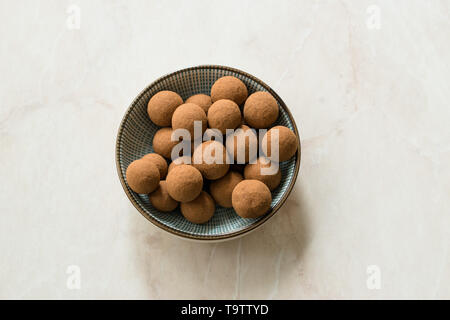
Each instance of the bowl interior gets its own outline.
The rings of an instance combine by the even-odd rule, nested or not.
[[[246,85],[250,94],[256,91],[270,91],[277,100],[280,108],[280,115],[275,125],[281,125],[289,127],[298,135],[295,124],[289,115],[282,100],[264,83],[250,75],[238,70],[219,66],[201,66],[192,68],[181,70],[163,77],[159,79],[142,91],[129,108],[121,124],[117,138],[116,157],[119,175],[129,198],[140,212],[148,219],[164,229],[173,233],[190,238],[201,239],[217,239],[231,237],[250,230],[273,214],[274,209],[280,206],[295,181],[299,163],[299,151],[291,160],[280,163],[282,174],[282,180],[280,186],[271,193],[273,198],[270,211],[266,215],[256,219],[243,219],[236,214],[233,209],[217,206],[214,216],[208,223],[200,225],[189,222],[183,217],[178,209],[171,213],[162,213],[155,209],[151,204],[147,195],[138,194],[132,191],[126,183],[125,171],[131,162],[153,151],[152,140],[155,133],[160,128],[151,122],[147,114],[147,105],[149,100],[153,95],[162,90],[169,90],[177,92],[185,100],[192,95],[199,93],[210,94],[210,89],[213,83],[222,76],[231,75],[241,79]]]

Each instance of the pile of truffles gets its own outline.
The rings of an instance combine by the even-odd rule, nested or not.
[[[180,205],[181,213],[188,221],[199,224],[205,223],[213,217],[217,205],[227,208],[233,208],[237,214],[243,218],[256,218],[268,212],[272,201],[272,193],[280,184],[283,175],[277,165],[273,173],[261,173],[263,169],[268,169],[273,161],[285,161],[291,159],[297,151],[298,139],[292,130],[284,126],[273,126],[279,115],[279,108],[276,100],[270,93],[261,91],[252,93],[249,97],[246,85],[238,77],[226,76],[217,80],[211,88],[210,96],[203,94],[197,94],[190,97],[184,102],[180,95],[172,91],[161,91],[152,96],[148,103],[147,113],[151,121],[161,127],[153,137],[153,148],[156,153],[151,153],[131,163],[126,170],[126,179],[129,187],[136,193],[147,194],[153,207],[162,212],[172,212]],[[224,136],[222,141],[211,140],[204,142],[194,141],[194,120],[201,123],[202,135],[208,128],[217,129],[218,134],[225,135],[227,129],[238,130],[231,134]],[[190,154],[177,154],[177,158],[171,161],[172,151],[180,142],[172,140],[172,133],[177,129],[184,129],[191,134],[192,141],[182,141],[185,146],[182,150],[191,150]],[[278,143],[279,158],[275,159],[271,154],[271,145]],[[269,129],[259,142],[258,133],[250,129]],[[258,150],[262,145],[262,153],[257,158]],[[211,161],[211,157],[222,161]],[[274,129],[278,129],[278,134],[274,134]],[[206,150],[215,150],[212,154]]]

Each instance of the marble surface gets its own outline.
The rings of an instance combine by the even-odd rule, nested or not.
[[[231,298],[235,299],[450,298],[450,165],[450,79],[450,1],[188,1],[1,1],[0,6],[0,102],[0,256],[0,298],[112,299]],[[116,132],[125,110],[139,91],[158,77],[181,68],[203,64],[223,64],[250,72],[272,86],[290,107],[300,128],[303,149],[300,175],[293,192],[283,208],[267,225],[243,238],[223,243],[205,244],[184,241],[163,232],[145,220],[128,201],[117,178],[114,155]]]

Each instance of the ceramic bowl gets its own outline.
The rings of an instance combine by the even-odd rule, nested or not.
[[[131,162],[153,151],[152,142],[154,134],[160,127],[151,122],[147,113],[147,105],[149,100],[153,95],[162,90],[170,90],[178,93],[185,100],[192,95],[199,93],[210,94],[210,88],[218,78],[229,75],[239,78],[246,84],[249,94],[258,91],[267,91],[272,94],[277,101],[280,109],[280,115],[275,125],[283,125],[289,127],[299,138],[299,133],[292,115],[282,99],[265,83],[248,73],[229,67],[213,65],[204,65],[185,69],[174,72],[158,79],[143,90],[133,101],[126,112],[119,127],[116,144],[116,162],[119,178],[126,194],[131,202],[146,219],[162,229],[175,235],[188,239],[207,241],[214,241],[232,239],[246,234],[265,223],[282,207],[294,185],[299,171],[301,150],[300,145],[300,139],[297,153],[293,158],[280,164],[282,179],[280,186],[272,192],[271,210],[263,216],[255,219],[245,219],[238,216],[233,209],[217,206],[215,214],[209,222],[200,225],[189,222],[183,217],[178,209],[171,213],[160,212],[152,206],[147,195],[138,194],[132,191],[127,184],[125,173],[128,166]]]

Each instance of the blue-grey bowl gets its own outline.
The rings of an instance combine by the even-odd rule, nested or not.
[[[150,203],[147,195],[137,194],[130,189],[126,181],[125,171],[131,162],[153,151],[152,142],[154,134],[160,127],[151,122],[147,113],[147,103],[153,95],[162,90],[170,90],[178,93],[185,100],[193,94],[202,93],[209,95],[211,86],[218,78],[229,75],[239,78],[245,83],[250,94],[256,91],[268,91],[275,97],[280,108],[280,115],[275,125],[283,125],[289,127],[299,138],[299,133],[293,117],[288,108],[279,96],[265,83],[248,73],[229,67],[213,65],[205,65],[180,70],[159,78],[142,91],[133,101],[124,116],[118,131],[116,146],[116,162],[119,178],[126,194],[132,203],[143,216],[157,226],[173,234],[189,239],[208,241],[232,239],[243,235],[262,225],[276,213],[286,200],[294,185],[299,171],[301,154],[300,139],[297,153],[293,158],[280,164],[282,179],[280,186],[271,193],[273,198],[270,211],[263,216],[255,219],[245,219],[238,216],[232,208],[223,208],[217,205],[215,214],[209,222],[200,225],[189,222],[183,217],[178,209],[171,213],[164,213],[157,210]]]

